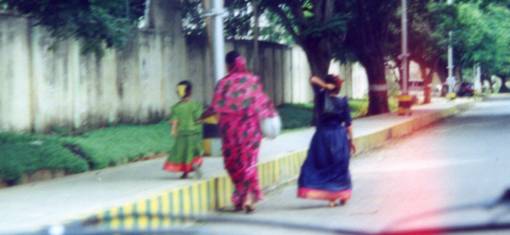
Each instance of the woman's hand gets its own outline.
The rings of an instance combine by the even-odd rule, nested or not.
[[[356,147],[352,139],[350,139],[349,142],[351,153],[354,154],[356,153]]]
[[[203,122],[203,121],[209,117],[214,116],[212,115],[216,115],[215,114],[214,110],[210,107],[208,107],[202,114],[199,118],[199,120]]]
[[[335,89],[335,85],[331,84],[332,83],[328,83],[326,84],[325,84],[324,88],[328,90],[332,90]]]
[[[323,89],[331,90],[335,89],[335,85],[333,84],[324,82],[321,78],[316,76],[312,76],[310,79],[310,84],[318,86]]]

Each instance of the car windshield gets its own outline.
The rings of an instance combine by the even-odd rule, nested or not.
[[[402,0],[398,1],[336,0],[50,0],[0,0],[0,234],[257,234],[507,234],[510,230],[509,195],[510,141],[510,0]]]

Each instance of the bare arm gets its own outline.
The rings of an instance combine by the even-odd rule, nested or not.
[[[201,121],[201,123],[204,119],[208,119],[207,118],[212,116],[216,114],[212,108],[210,107],[208,108],[204,111],[200,117],[199,121]]]
[[[316,76],[312,76],[310,79],[310,84],[318,86],[323,89],[327,89],[330,90],[335,88],[336,87],[332,84],[325,83],[322,79]]]

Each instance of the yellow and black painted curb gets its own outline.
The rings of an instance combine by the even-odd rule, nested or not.
[[[358,154],[379,147],[383,145],[388,141],[393,139],[400,138],[413,133],[419,130],[435,123],[439,121],[455,115],[468,109],[475,103],[472,102],[467,102],[455,106],[451,108],[435,112],[431,112],[425,115],[422,115],[418,117],[394,126],[363,136],[354,138],[354,142],[357,148]]]
[[[168,218],[164,218],[160,215],[184,216],[205,214],[210,211],[225,208],[231,206],[230,198],[234,188],[227,174],[209,179],[198,181],[186,186],[180,188],[172,189],[151,197],[104,210],[94,215],[96,221],[112,229],[137,229],[160,228],[182,224],[188,222]],[[259,180],[262,188],[266,189],[278,184],[286,182],[292,179],[298,174],[302,163],[306,155],[306,150],[303,150],[285,155],[275,160],[262,163],[258,165]],[[138,216],[131,216],[134,214]]]
[[[230,198],[234,188],[227,174],[208,179],[197,181],[183,187],[168,190],[147,198],[107,209],[97,213],[91,216],[101,224],[113,229],[152,229],[178,225],[188,222],[169,219],[159,215],[170,215],[177,216],[200,215],[215,210],[231,206]],[[375,133],[355,138],[358,152],[362,152],[379,146],[391,139],[401,137],[433,123],[453,115],[470,107],[472,103],[458,105],[453,108],[425,115]],[[283,184],[295,179],[306,156],[306,149],[283,155],[270,161],[258,164],[259,179],[262,187],[265,191],[272,187]]]

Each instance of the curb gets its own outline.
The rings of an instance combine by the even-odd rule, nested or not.
[[[455,115],[464,111],[470,108],[474,105],[474,101],[470,101],[470,102],[459,104],[452,108],[430,113],[419,117],[377,132],[362,136],[354,138],[354,142],[357,148],[357,155],[364,152],[383,146],[387,141],[403,137],[413,133],[418,130],[422,129],[435,123],[442,120]]]
[[[163,214],[167,215],[182,216],[199,215],[231,206],[230,197],[234,187],[226,173],[221,175],[207,179],[194,182],[190,185],[169,190],[134,202],[112,207],[87,216],[112,229],[138,229],[161,228],[181,224],[185,222],[172,220],[159,216]],[[358,154],[381,146],[389,140],[405,136],[439,121],[469,109],[476,102],[470,101],[445,110],[430,113],[383,130],[363,136],[357,137],[353,140],[358,148]],[[307,148],[299,151],[281,155],[276,159],[258,164],[259,179],[262,187],[265,192],[295,179],[299,173],[301,165],[307,155]]]

